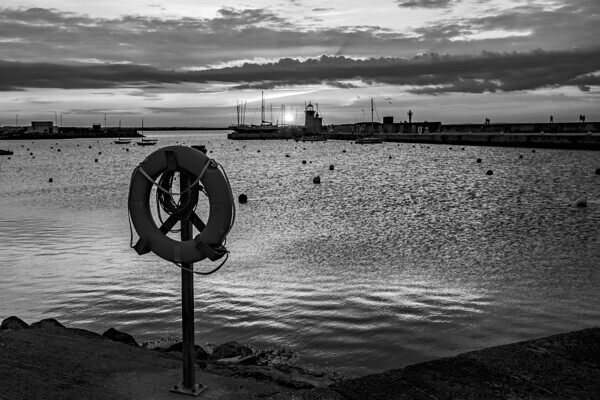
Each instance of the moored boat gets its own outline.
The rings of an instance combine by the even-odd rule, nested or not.
[[[358,139],[354,142],[357,144],[372,144],[383,143],[383,139],[376,137],[367,137],[359,139]]]
[[[306,142],[310,142],[327,141],[327,137],[323,135],[306,135],[296,140],[299,141]]]
[[[115,145],[116,144],[130,144],[132,140],[133,139],[127,138],[120,138],[116,140],[114,140]]]
[[[137,142],[137,145],[144,146],[156,145],[158,141],[157,139],[148,139],[142,138],[142,140],[141,142]]]

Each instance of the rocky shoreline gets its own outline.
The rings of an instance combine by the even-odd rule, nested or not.
[[[330,369],[320,369],[316,367],[302,366],[297,365],[298,357],[296,353],[288,349],[279,348],[259,349],[247,344],[241,344],[236,341],[230,341],[220,344],[210,344],[204,347],[195,344],[195,353],[196,367],[202,370],[209,370],[215,374],[232,377],[241,377],[261,381],[273,382],[283,387],[296,390],[301,389],[311,389],[320,386],[324,387],[331,384],[352,377]],[[164,337],[157,340],[138,343],[133,336],[110,327],[99,336],[130,346],[164,353],[181,360],[182,342],[176,338]],[[30,325],[14,315],[2,321],[0,325],[0,331],[7,330],[69,330],[83,336],[92,337],[99,334],[81,329],[67,328],[58,321],[52,318],[41,320]]]
[[[361,377],[346,377],[334,372],[307,368],[295,364],[296,355],[288,350],[260,350],[234,342],[196,348],[197,363],[196,380],[209,388],[199,396],[203,399],[345,400],[380,399],[578,399],[600,399],[600,328],[596,327],[542,338],[488,348]],[[48,400],[61,399],[176,399],[181,397],[167,390],[181,378],[181,345],[170,338],[140,344],[129,334],[110,328],[101,335],[84,329],[67,328],[54,319],[45,319],[29,325],[17,317],[9,317],[0,324],[0,398],[13,399],[43,398]]]

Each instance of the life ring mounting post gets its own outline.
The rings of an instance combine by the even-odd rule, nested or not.
[[[217,260],[228,254],[224,242],[233,225],[235,217],[235,207],[230,185],[225,173],[215,161],[209,158],[200,150],[182,146],[168,146],[152,153],[134,169],[131,179],[128,198],[128,208],[130,220],[139,236],[139,240],[133,247],[140,256],[151,251],[162,258],[177,264],[182,268],[182,347],[183,381],[170,389],[171,392],[196,396],[207,388],[203,385],[195,382],[194,314],[193,263],[204,259]],[[150,207],[150,198],[153,187],[156,187],[157,201],[169,217],[158,226],[152,215]],[[200,190],[205,192],[209,201],[209,215],[205,224],[195,212]],[[176,226],[177,222],[181,223],[181,242],[166,236]],[[173,178],[178,171],[180,185],[177,202],[172,191]],[[195,226],[199,233],[194,237],[192,232]]]

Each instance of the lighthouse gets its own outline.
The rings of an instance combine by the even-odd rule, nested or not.
[[[318,112],[315,111],[315,108],[309,100],[308,104],[305,108],[305,128],[307,133],[319,133],[322,129],[322,117],[319,116]]]

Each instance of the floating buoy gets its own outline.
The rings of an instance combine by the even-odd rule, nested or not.
[[[334,165],[333,164],[329,166],[329,170],[332,171],[334,170]]]
[[[392,159],[392,156],[390,154],[389,159]]]
[[[57,149],[57,152],[61,152],[61,149]]]
[[[258,153],[260,153],[260,150],[257,150]]]
[[[600,168],[597,168],[595,171],[596,176],[597,175],[600,175]]]
[[[52,149],[55,147],[51,146],[51,150]]]
[[[126,152],[129,152],[129,150],[130,149],[126,148]]]
[[[449,150],[452,150],[452,147],[449,147]]]
[[[307,163],[306,160],[302,160],[302,164],[306,164]]]
[[[466,149],[463,147],[464,148],[460,149],[464,151]]]
[[[523,157],[523,155],[519,155],[519,159],[522,159]]]
[[[534,148],[532,151],[532,153],[535,153],[536,152]]]
[[[493,171],[492,170],[488,170],[486,173],[486,175],[493,175]]]
[[[285,157],[288,158],[291,156],[288,154],[286,154]]]
[[[98,161],[97,157],[95,160],[96,164]]]
[[[49,178],[49,181],[47,182],[52,183],[53,182],[53,178]]]
[[[91,149],[92,147],[90,144],[89,148]]]
[[[30,155],[33,155],[32,151],[31,153],[30,151]]]
[[[247,203],[248,199],[246,194],[240,194],[238,198],[239,203],[243,204]]]
[[[479,157],[476,161],[477,163],[481,163],[482,161]]]
[[[343,150],[343,153],[346,153],[346,150]]]
[[[101,152],[97,153],[100,155],[103,153]]]
[[[579,207],[584,208],[582,207],[587,207],[587,198],[584,196],[583,196],[576,200],[576,206]]]
[[[315,176],[313,179],[313,183],[316,184],[320,184],[320,176]]]

